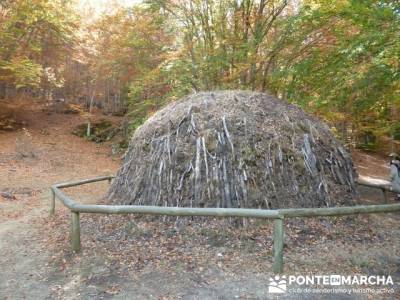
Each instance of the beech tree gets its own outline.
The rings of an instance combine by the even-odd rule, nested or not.
[[[77,19],[70,1],[58,0],[51,1],[47,0],[12,0],[0,1],[0,95],[7,96],[7,87],[18,90],[26,88],[32,88],[40,91],[41,95],[51,97],[52,88],[62,85],[62,73],[66,54],[71,52],[74,41],[74,31],[77,27]]]

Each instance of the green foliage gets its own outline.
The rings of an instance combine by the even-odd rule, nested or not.
[[[361,147],[373,148],[377,146],[371,136],[387,135],[395,131],[392,120],[396,120],[400,102],[400,74],[399,70],[400,40],[399,10],[392,2],[371,0],[363,1],[343,0],[334,2],[321,0],[301,2],[299,10],[284,1],[215,1],[199,0],[188,3],[184,1],[150,0],[146,11],[156,16],[177,33],[174,45],[160,50],[164,55],[165,60],[142,76],[130,86],[131,113],[142,120],[165,103],[193,91],[216,89],[243,89],[268,90],[279,97],[284,98],[319,116],[332,124],[337,132],[346,139],[349,134]]]
[[[10,79],[11,79],[11,75],[16,88],[29,87],[33,87],[38,88],[40,84],[41,78],[43,71],[42,66],[25,57],[21,58],[19,57],[15,57],[10,61],[4,62],[0,65],[0,69],[4,71],[9,75],[4,77]]]
[[[268,74],[276,53],[280,45],[274,33],[278,30],[277,25],[284,18],[280,15],[288,5],[286,1],[275,0],[271,1],[211,1],[203,0],[187,2],[183,1],[170,1],[150,0],[151,8],[156,12],[162,11],[167,19],[176,26],[175,31],[179,33],[177,43],[179,49],[175,52],[176,60],[181,61],[174,65],[183,71],[176,79],[196,90],[207,90],[227,88],[259,89],[264,90],[267,84],[263,74]]]
[[[391,126],[390,130],[391,136],[396,140],[400,140],[400,122],[396,122]]]
[[[88,125],[87,123],[83,123],[77,126],[72,132],[72,134],[82,137],[86,138],[91,141],[98,143],[108,141],[118,134],[122,129],[115,127],[109,120],[103,119],[98,120],[98,121],[91,123],[91,135],[87,138],[87,129]]]
[[[267,53],[276,51],[277,46],[273,39],[272,32],[281,12],[286,6],[286,1],[273,0],[268,2],[234,1],[193,1],[189,3],[184,1],[150,0],[147,4],[146,9],[135,12],[144,15],[151,15],[153,22],[143,22],[142,28],[129,35],[131,48],[143,54],[135,65],[140,67],[140,72],[136,73],[135,77],[130,85],[128,97],[130,108],[130,115],[133,119],[131,128],[135,128],[152,113],[166,103],[179,98],[194,91],[217,89],[256,89],[265,89],[266,83],[262,76],[271,64],[273,56],[265,60]],[[164,36],[168,42],[160,45],[158,36]],[[144,44],[146,51],[140,51]],[[154,57],[159,58],[154,64]]]
[[[281,67],[273,73],[273,89],[292,102],[298,103],[307,109],[325,118],[333,112],[344,114],[344,119],[335,121],[350,123],[361,132],[365,122],[375,130],[385,128],[399,104],[400,75],[399,71],[400,37],[400,17],[394,8],[382,1],[369,1],[343,1],[336,5],[320,1],[314,1],[315,6],[304,6],[300,13],[289,18],[287,25],[294,28],[294,33],[289,40],[286,47],[291,50],[285,55],[281,55],[279,63]]]
[[[362,131],[358,133],[358,141],[357,145],[360,149],[372,151],[377,150],[378,146],[378,141],[376,133],[372,130],[362,130]]]
[[[48,84],[59,83],[62,81],[54,79],[60,71],[60,66],[65,62],[65,54],[70,51],[70,44],[74,38],[73,32],[76,27],[77,19],[71,8],[69,1],[57,0],[34,0],[30,1],[22,0],[17,0],[13,1],[0,1],[0,83],[6,83],[17,88],[26,87],[37,88],[43,84]]]

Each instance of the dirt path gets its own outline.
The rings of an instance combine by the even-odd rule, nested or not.
[[[106,174],[114,173],[118,165],[118,159],[111,159],[109,146],[100,146],[75,136],[71,135],[72,128],[84,120],[78,115],[47,114],[38,109],[24,114],[26,117],[27,131],[0,133],[0,193],[4,193],[0,200],[0,299],[43,299],[52,295],[52,289],[45,275],[51,271],[49,264],[49,258],[52,254],[43,245],[43,235],[50,234],[42,230],[42,219],[47,217],[50,197],[49,186],[56,182],[77,178],[86,178]],[[33,157],[23,157],[31,152]]]
[[[84,215],[81,222],[83,250],[78,256],[71,253],[68,240],[69,222],[69,212],[58,204],[56,218],[48,218],[49,186],[56,182],[115,173],[121,161],[110,156],[109,145],[97,145],[70,134],[72,128],[83,120],[77,115],[47,114],[37,110],[29,113],[27,132],[20,131],[0,134],[0,191],[10,198],[0,197],[0,299],[212,299],[267,299],[271,265],[272,228],[269,222],[254,222],[246,229],[229,228],[225,223],[211,221],[207,224],[180,220],[165,220],[115,216]],[[400,233],[398,227],[398,216],[385,215],[352,219],[348,218],[314,220],[305,220],[302,224],[286,223],[285,267],[287,274],[392,274],[398,282],[400,275]],[[380,177],[386,174],[387,167],[384,159],[362,153],[355,153],[355,161],[363,175]],[[81,202],[97,202],[109,187],[106,182],[67,191]],[[330,299],[366,299],[360,295],[333,295]],[[379,202],[381,194],[368,191],[368,201]],[[20,153],[32,152],[34,157],[22,157]],[[305,295],[303,299],[318,299],[318,296]],[[284,299],[302,299],[298,296],[288,296]]]

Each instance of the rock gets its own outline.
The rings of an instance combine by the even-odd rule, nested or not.
[[[113,123],[108,120],[104,119],[100,119],[99,121],[93,122],[91,124],[91,134],[88,139],[97,143],[105,142],[110,140],[122,130],[118,127],[113,125]],[[74,128],[72,134],[82,137],[86,137],[87,131],[87,123],[83,123]]]

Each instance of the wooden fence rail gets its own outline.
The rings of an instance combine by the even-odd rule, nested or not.
[[[371,205],[362,205],[343,207],[311,208],[280,209],[274,210],[230,208],[198,208],[176,207],[145,206],[127,205],[89,205],[77,203],[62,192],[61,189],[100,181],[108,180],[110,183],[114,176],[104,176],[91,179],[57,184],[51,186],[52,197],[50,208],[50,215],[55,215],[55,201],[57,197],[71,212],[71,246],[73,251],[77,252],[81,250],[80,231],[80,213],[124,214],[141,214],[158,215],[181,216],[201,216],[224,217],[238,217],[274,219],[273,250],[273,269],[274,273],[278,274],[283,272],[284,218],[305,217],[321,217],[379,213],[391,213],[400,211],[400,203],[393,204]],[[370,181],[366,179],[362,179],[357,182],[365,186],[381,189],[387,202],[386,191],[400,193],[400,191],[394,190],[390,184]]]

